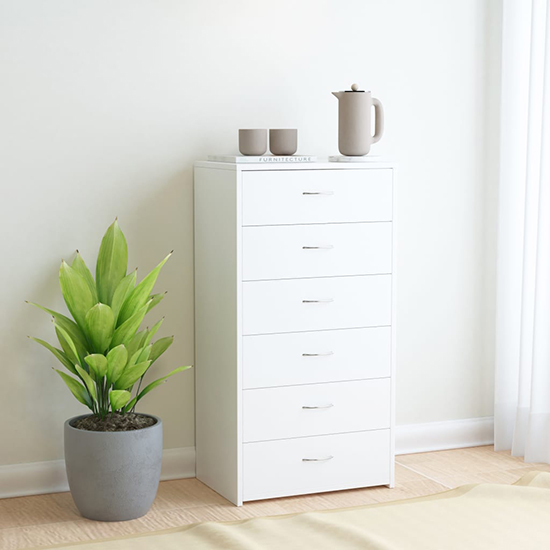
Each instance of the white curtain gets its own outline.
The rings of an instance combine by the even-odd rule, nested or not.
[[[524,456],[526,462],[550,462],[550,15],[549,0],[503,0],[503,23],[500,184],[499,195],[499,232],[497,302],[495,403],[495,450],[511,449],[513,455]]]

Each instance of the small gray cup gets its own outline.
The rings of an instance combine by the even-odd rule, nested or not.
[[[239,129],[239,150],[242,155],[260,156],[266,153],[267,149],[267,129]]]
[[[297,149],[297,129],[270,129],[269,137],[270,143],[270,151],[275,155],[292,155],[296,153]]]

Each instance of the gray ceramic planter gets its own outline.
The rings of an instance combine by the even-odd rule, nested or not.
[[[134,519],[142,516],[148,512],[155,498],[160,478],[162,454],[162,423],[160,419],[153,416],[157,422],[152,426],[139,430],[123,432],[96,432],[76,429],[72,425],[78,419],[88,415],[71,418],[64,424],[64,442],[66,467],[71,494],[80,513],[87,518],[100,521],[122,521]]]

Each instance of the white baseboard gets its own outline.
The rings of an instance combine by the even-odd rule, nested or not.
[[[494,421],[493,417],[483,417],[470,419],[397,426],[396,431],[396,454],[399,455],[469,447],[494,444]]]
[[[0,466],[0,498],[63,492],[69,490],[65,469],[65,460],[52,461],[29,463]],[[195,447],[190,447],[163,450],[161,480],[195,477]]]
[[[396,428],[396,454],[408,454],[493,444],[493,417],[398,426]],[[64,460],[50,461],[0,466],[0,498],[42,494],[69,491]],[[165,480],[195,477],[195,447],[164,449],[161,478]]]
[[[68,485],[64,460],[56,460],[52,461],[28,463],[0,466],[0,498],[5,498],[68,491]]]
[[[169,480],[195,477],[195,447],[185,447],[183,448],[165,449],[163,452],[161,480]]]

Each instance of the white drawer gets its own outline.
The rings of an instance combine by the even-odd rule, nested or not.
[[[391,353],[391,327],[375,327],[370,328],[248,336],[243,337],[243,388],[247,389],[363,379],[390,377]]]
[[[244,227],[243,232],[243,280],[253,280],[352,275],[390,273],[392,269],[392,223],[379,223],[327,224],[309,225]]]
[[[271,440],[388,428],[390,427],[390,378],[372,380],[354,381],[260,389],[244,390],[243,395],[243,442],[249,442]]]
[[[365,276],[249,282],[243,283],[243,334],[247,335],[347,328],[359,328],[373,326],[386,326],[391,324],[391,275],[369,275]]]
[[[391,458],[389,429],[376,431],[243,444],[243,454],[244,500],[246,501],[302,494],[323,492],[386,484],[390,483]]]
[[[248,172],[243,173],[243,225],[265,225],[343,222],[392,221],[392,169],[333,170],[283,170]]]

